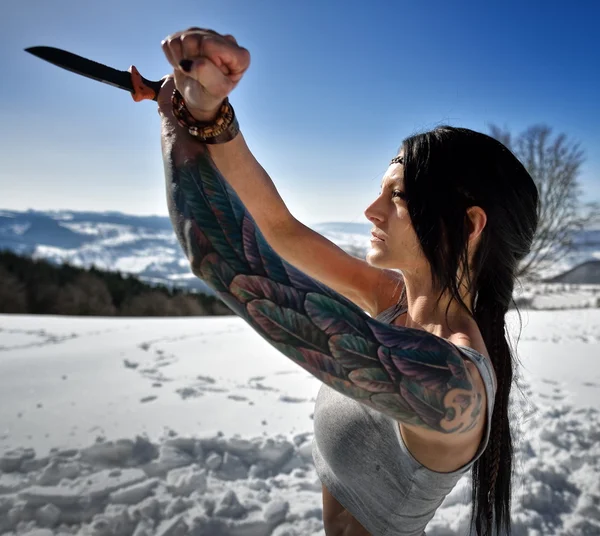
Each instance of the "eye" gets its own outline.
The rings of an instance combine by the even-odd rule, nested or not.
[[[392,193],[392,198],[396,198],[397,197],[403,200],[407,199],[406,198],[405,193],[399,190],[394,190]]]

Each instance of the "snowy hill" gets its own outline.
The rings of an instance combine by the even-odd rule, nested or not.
[[[600,284],[600,260],[594,261],[587,261],[551,279],[550,282],[558,282],[574,284]]]
[[[66,262],[79,267],[89,267],[93,265],[100,269],[135,274],[145,281],[209,291],[207,287],[193,275],[177,241],[169,219],[157,216],[143,217],[110,212],[101,213],[68,211],[50,212],[28,211],[24,212],[0,211],[0,249],[6,249],[59,263]]]
[[[168,217],[154,216],[136,216],[113,212],[39,211],[16,211],[0,210],[0,248],[57,262],[66,262],[79,267],[95,266],[102,269],[134,274],[148,282],[182,286],[210,292],[208,288],[193,275],[176,239]],[[313,228],[350,253],[363,257],[369,246],[371,224],[367,223],[332,222],[314,225]],[[586,231],[577,236],[577,251],[567,256],[547,276],[554,276],[571,269],[587,261],[600,259],[600,231]]]
[[[0,249],[6,249],[59,263],[66,262],[79,267],[89,267],[93,265],[101,269],[134,274],[148,282],[182,286],[210,292],[208,288],[193,275],[177,241],[168,217],[154,216],[136,216],[113,212],[39,211],[16,211],[0,210]],[[315,226],[317,230],[342,247],[356,254],[364,255],[368,244],[371,226],[367,223],[328,223]]]

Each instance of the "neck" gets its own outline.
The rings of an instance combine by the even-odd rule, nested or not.
[[[472,327],[477,325],[475,321],[456,300],[451,299],[450,295],[446,293],[437,301],[439,294],[432,286],[429,276],[420,278],[405,275],[406,298],[408,305],[406,327],[421,329],[443,338],[448,339],[457,333],[469,333]],[[472,295],[465,289],[461,289],[461,296],[466,306],[472,311]]]

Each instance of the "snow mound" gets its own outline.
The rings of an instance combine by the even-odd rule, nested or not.
[[[102,442],[80,449],[54,450],[48,457],[37,459],[32,449],[15,449],[0,456],[0,533],[45,536],[76,534],[95,536],[191,535],[243,536],[320,534],[322,526],[318,495],[321,487],[312,464],[309,434],[298,434],[291,441],[283,437],[244,439],[238,436],[227,438],[219,433],[196,438],[170,437],[154,444],[144,437]]]
[[[179,437],[172,431],[170,436],[153,443],[144,437],[99,442],[81,449],[53,450],[49,456],[38,459],[32,449],[21,448],[5,452],[0,458],[0,533],[7,535],[63,536],[67,534],[126,536],[161,535],[268,536],[323,535],[320,482],[312,464],[312,434],[298,434],[289,440],[285,436],[244,438],[237,435],[227,438],[221,432],[198,437]],[[563,401],[548,406],[541,397],[536,405],[532,401],[533,391],[521,381],[514,391],[511,406],[517,433],[512,514],[515,535],[552,534],[557,535],[600,534],[600,412],[594,408],[574,407]],[[446,498],[427,529],[428,536],[467,533],[470,511],[470,478],[468,474]]]

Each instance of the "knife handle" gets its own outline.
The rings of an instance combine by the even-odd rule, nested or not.
[[[135,102],[139,102],[145,100],[151,100],[156,101],[161,87],[164,81],[150,81],[141,76],[136,67],[132,65],[128,70],[131,75],[131,81],[133,89],[131,93],[132,97]]]

